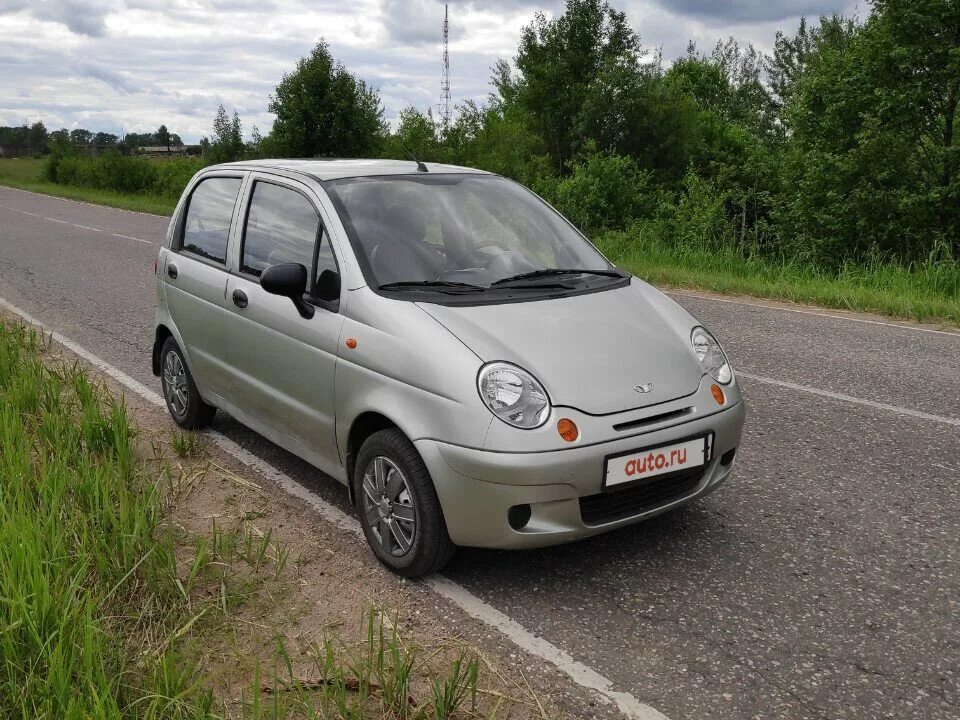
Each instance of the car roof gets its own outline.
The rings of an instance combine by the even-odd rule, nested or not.
[[[224,169],[271,170],[280,171],[284,174],[304,175],[320,181],[348,178],[393,175],[417,175],[417,167],[415,162],[408,160],[337,159],[323,160],[263,159],[236,162],[210,166],[206,170]],[[436,163],[424,163],[431,174],[491,174],[480,170],[452,165]]]

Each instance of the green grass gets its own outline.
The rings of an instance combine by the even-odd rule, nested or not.
[[[257,532],[247,523],[238,531],[222,531],[215,522],[210,535],[185,536],[175,523],[166,524],[164,509],[179,498],[171,467],[155,442],[153,461],[139,456],[137,434],[122,402],[116,402],[77,365],[57,358],[36,331],[0,320],[0,717],[12,720],[43,718],[70,720],[198,720],[237,716],[235,699],[213,697],[207,677],[198,669],[211,638],[233,637],[253,623],[236,615],[255,602],[274,604],[273,594],[287,594],[281,576],[288,575],[289,548],[269,532]],[[365,617],[359,641],[347,643],[331,630],[318,645],[288,653],[280,628],[273,652],[243,658],[249,669],[240,709],[243,718],[389,718],[420,720],[475,716],[479,659],[466,652],[435,669],[399,637],[395,624],[373,609]],[[151,462],[161,467],[158,480],[146,474]],[[304,655],[312,667],[303,675]],[[419,702],[410,700],[416,686]]]
[[[824,269],[808,263],[775,260],[757,256],[745,257],[734,251],[670,246],[638,233],[609,233],[600,237],[597,244],[611,260],[653,284],[783,300],[845,310],[876,312],[896,317],[960,324],[960,265],[953,261],[928,262],[911,266],[882,262],[866,265],[849,263],[838,270]]]
[[[53,183],[40,179],[43,160],[26,158],[16,159],[0,159],[0,185],[8,186],[59,197],[98,204],[123,209],[168,216],[175,210],[177,200],[153,195],[135,195]]]
[[[173,592],[167,569],[175,566],[172,543],[155,541],[153,534],[161,518],[160,499],[152,489],[139,487],[134,433],[122,404],[110,401],[75,365],[42,362],[43,338],[19,326],[0,324],[0,631],[0,715],[9,718],[128,718],[135,706],[137,717],[200,717],[202,713],[167,712],[182,702],[194,709],[202,708],[206,699],[185,681],[158,685],[152,677],[167,664],[177,664],[172,654],[162,653],[140,664],[131,655],[137,648],[124,640],[130,625],[139,623],[162,635],[183,610]]]

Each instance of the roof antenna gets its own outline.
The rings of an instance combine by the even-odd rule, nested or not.
[[[406,153],[409,159],[413,161],[417,164],[417,171],[419,172],[428,173],[429,171],[426,165],[417,158],[412,151],[405,147],[406,146],[400,145]]]

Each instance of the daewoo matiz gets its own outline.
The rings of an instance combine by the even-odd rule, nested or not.
[[[400,161],[275,161],[223,164],[205,169],[190,182],[173,216],[157,262],[157,314],[153,366],[174,421],[189,429],[209,424],[218,408],[346,485],[367,538],[378,559],[400,574],[414,577],[438,570],[459,546],[528,548],[570,541],[649,518],[712,491],[729,476],[746,415],[733,370],[716,338],[677,304],[641,280],[615,267],[567,221],[534,194],[506,178],[465,168]]]

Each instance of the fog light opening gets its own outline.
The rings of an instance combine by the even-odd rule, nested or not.
[[[524,528],[530,521],[532,514],[532,510],[530,504],[523,504],[510,507],[508,514],[508,522],[511,528],[518,531]]]
[[[729,466],[733,463],[735,456],[736,452],[736,448],[733,448],[722,455],[720,460],[720,464],[725,467]]]
[[[725,404],[725,395],[722,389],[718,384],[712,384],[711,387],[711,391],[714,398],[717,403],[721,406]]]
[[[563,439],[568,442],[575,442],[579,436],[579,430],[576,424],[571,420],[567,418],[563,418],[558,421],[557,427],[558,432]]]

